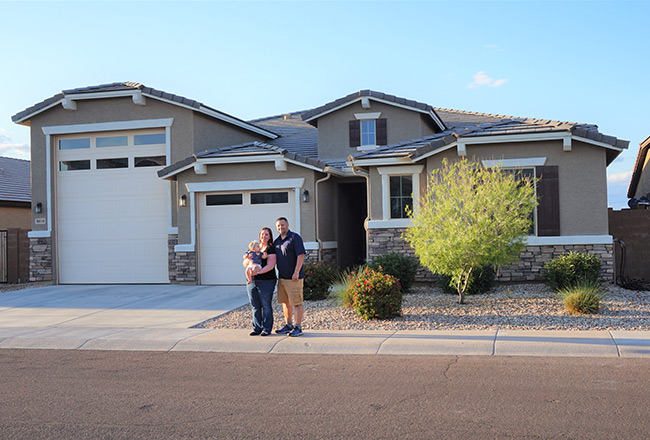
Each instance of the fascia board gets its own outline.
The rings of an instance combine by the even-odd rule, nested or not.
[[[105,98],[126,97],[131,97],[134,95],[138,95],[143,93],[139,90],[125,90],[106,92],[90,92],[86,93],[66,94],[65,97],[71,100],[78,100],[101,99]]]
[[[42,128],[44,134],[49,135],[67,134],[91,132],[128,130],[169,127],[173,124],[174,118],[165,118],[161,119],[153,119],[107,122],[83,124],[77,124],[57,126],[47,126]]]
[[[465,145],[497,143],[512,142],[540,141],[547,140],[561,140],[571,135],[565,131],[563,132],[537,133],[523,134],[498,135],[480,136],[459,136],[457,142],[464,143]]]
[[[391,165],[395,165],[398,164],[402,165],[407,164],[411,164],[414,162],[409,158],[393,158],[389,159],[372,159],[348,161],[345,164],[351,167],[366,166]]]
[[[597,141],[591,139],[578,136],[572,136],[573,139],[581,142],[590,144],[617,151],[621,152],[625,150],[624,149],[613,146],[609,144]]]
[[[227,191],[236,191],[259,190],[273,189],[296,188],[303,188],[305,178],[291,178],[289,179],[273,179],[261,180],[239,181],[207,182],[188,183],[185,185],[188,191],[193,193]]]
[[[308,119],[304,120],[304,122],[309,122],[353,104],[357,102],[361,101],[362,98],[367,98],[374,101],[401,108],[425,114],[431,116],[437,123],[441,122],[436,118],[434,118],[432,114],[428,111],[409,106],[404,105],[400,104],[394,102],[371,96],[361,96],[340,105],[324,111],[313,116]]]
[[[64,98],[62,98],[46,106],[28,114],[17,120],[13,123],[24,125],[22,123],[25,121],[30,119],[35,116],[56,106],[61,104]]]

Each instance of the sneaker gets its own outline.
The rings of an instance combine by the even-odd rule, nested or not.
[[[269,336],[270,334],[270,332],[264,331],[262,331],[260,335],[264,337],[265,336]]]
[[[275,331],[278,334],[286,334],[290,332],[294,329],[294,326],[289,324],[286,324],[284,327]]]
[[[303,335],[301,327],[296,325],[293,330],[289,333],[289,336],[293,337],[297,337]]]
[[[255,330],[248,334],[251,336],[256,336],[261,334],[263,332],[260,330],[261,331]]]

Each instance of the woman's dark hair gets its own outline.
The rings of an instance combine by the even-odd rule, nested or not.
[[[271,229],[267,227],[265,227],[261,228],[260,233],[260,235],[262,231],[266,231],[268,232],[270,237],[269,239],[268,246],[272,246],[273,244],[273,234]]]

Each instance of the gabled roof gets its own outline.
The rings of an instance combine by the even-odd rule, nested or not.
[[[432,123],[439,127],[441,131],[446,129],[444,123],[436,113],[433,107],[427,104],[371,90],[362,90],[338,99],[311,110],[305,111],[302,116],[304,121],[317,125],[317,119],[329,113],[361,100],[365,98],[404,108],[425,114],[430,118]]]
[[[597,125],[565,122],[549,120],[486,114],[435,108],[436,112],[440,115],[448,129],[441,133],[381,147],[374,150],[353,155],[353,160],[357,161],[370,159],[407,158],[412,161],[416,161],[438,150],[442,151],[456,144],[459,140],[471,143],[474,138],[484,140],[494,136],[520,136],[521,141],[527,138],[533,139],[537,136],[545,137],[552,136],[567,136],[581,141],[588,142],[607,147],[607,164],[611,163],[620,153],[624,149],[628,147],[629,142],[599,133]]]
[[[239,127],[271,139],[277,138],[277,134],[217,110],[202,103],[182,96],[168,93],[134,82],[118,82],[113,83],[65,90],[12,116],[13,122],[27,125],[30,118],[50,108],[59,104],[82,99],[92,99],[111,98],[123,96],[133,96],[135,100],[138,95],[162,101],[193,110],[213,118]]]
[[[633,172],[628,189],[627,193],[627,197],[631,198],[635,197],[636,192],[639,181],[643,170],[643,166],[645,163],[650,150],[650,136],[641,142],[637,156],[633,170]],[[648,171],[650,172],[650,168]]]
[[[31,202],[30,169],[30,161],[5,157],[0,157],[0,202]]]

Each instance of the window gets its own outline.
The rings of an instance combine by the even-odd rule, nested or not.
[[[377,144],[376,139],[376,120],[362,120],[360,125],[361,133],[360,131],[361,141],[361,146],[375,145]]]
[[[165,133],[159,133],[157,134],[150,134],[134,135],[134,145],[143,145],[164,144],[166,141],[166,137]]]
[[[63,139],[59,141],[59,150],[85,149],[90,148],[90,138],[80,138],[76,139]]]
[[[65,171],[86,170],[90,170],[90,160],[77,160],[75,161],[59,161],[59,167],[60,171]]]
[[[113,147],[128,146],[128,136],[113,136],[109,137],[96,137],[96,147],[98,148],[109,147]]]
[[[135,157],[134,167],[144,167],[165,166],[166,164],[166,156],[151,156],[149,157]]]
[[[288,203],[288,192],[270,192],[266,193],[251,193],[251,205],[260,204],[271,204]]]
[[[535,168],[519,168],[515,169],[504,169],[504,172],[514,174],[515,180],[519,181],[525,179],[533,179],[536,177]],[[531,224],[528,233],[530,235],[536,235],[536,213],[537,209],[534,209],[530,216]]]
[[[128,158],[123,158],[98,159],[96,165],[98,169],[107,169],[124,168],[128,168]]]
[[[240,205],[244,204],[243,203],[243,198],[242,194],[214,194],[210,195],[206,195],[206,205],[209,206]]]
[[[395,219],[408,218],[406,211],[408,207],[411,211],[413,207],[413,200],[412,196],[413,188],[413,181],[412,176],[390,176],[389,180],[390,184],[390,218]]]

